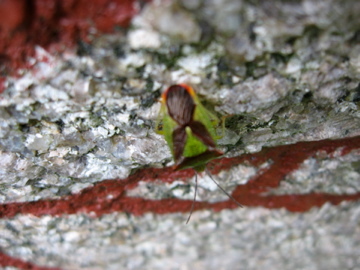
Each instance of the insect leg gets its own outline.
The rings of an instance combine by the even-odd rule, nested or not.
[[[186,222],[187,225],[193,212],[194,206],[196,202],[197,188],[198,185],[197,180],[197,173],[195,170],[195,190],[194,197],[190,211],[190,212],[189,216]]]
[[[210,173],[206,167],[205,170],[208,175],[211,179],[218,187],[221,190],[233,201],[240,207],[243,207],[236,199],[222,188],[215,180]]]

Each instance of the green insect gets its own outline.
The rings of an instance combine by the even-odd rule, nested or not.
[[[160,114],[160,121],[157,126],[157,132],[164,135],[172,153],[175,163],[175,170],[180,170],[189,168],[193,168],[196,172],[201,172],[205,171],[218,187],[231,199],[242,208],[242,206],[216,182],[206,168],[207,163],[211,160],[218,158],[224,154],[224,153],[216,148],[216,141],[219,137],[216,133],[216,128],[220,123],[219,119],[202,105],[194,90],[189,86],[185,84],[171,85],[162,95],[161,103],[162,103]],[[195,175],[195,191],[193,203],[186,224],[190,219],[196,199],[197,187],[197,173]]]

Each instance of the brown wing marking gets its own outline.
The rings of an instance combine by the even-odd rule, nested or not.
[[[174,130],[172,135],[173,137],[173,146],[175,163],[177,163],[182,159],[182,155],[184,150],[187,138],[187,134],[185,128],[186,127],[179,126]]]
[[[189,126],[193,134],[204,143],[207,147],[211,147],[215,148],[216,146],[214,141],[209,132],[206,128],[201,122],[197,121],[191,121],[188,126]]]
[[[173,85],[168,88],[166,96],[166,103],[169,114],[173,120],[177,122],[180,126],[184,126],[191,122],[194,112],[196,106],[193,99],[187,90],[183,87],[179,85]]]

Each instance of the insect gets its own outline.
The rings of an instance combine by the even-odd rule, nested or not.
[[[195,169],[195,189],[194,198],[188,219],[186,223],[189,222],[194,206],[196,200],[197,186],[197,172],[201,172],[205,171],[218,187],[231,199],[239,206],[243,206],[238,202],[217,183],[206,168],[207,163],[211,160],[218,158],[225,153],[216,148],[216,140],[220,137],[216,133],[216,128],[220,123],[219,119],[202,105],[193,88],[185,84],[177,84],[169,87],[162,95],[161,101],[160,120],[157,126],[157,132],[164,135],[173,156],[175,163],[175,170],[181,170],[191,168]]]

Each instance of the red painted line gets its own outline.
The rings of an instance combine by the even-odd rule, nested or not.
[[[5,88],[4,81],[9,74],[17,76],[16,69],[21,68],[30,68],[31,66],[27,59],[35,55],[35,46],[38,45],[52,52],[57,53],[61,52],[68,48],[74,47],[78,41],[88,42],[91,29],[96,28],[96,35],[100,35],[103,33],[114,32],[115,27],[127,27],[133,16],[139,12],[139,6],[150,1],[126,0],[100,0],[94,1],[80,0],[74,1],[52,0],[38,0],[34,1],[22,0],[2,0],[0,3],[0,61],[3,71],[0,75],[0,94]]]
[[[26,262],[20,259],[16,258],[15,258],[4,253],[0,252],[0,266],[5,267],[15,267],[20,269],[33,270],[60,270],[60,268],[45,267],[39,266],[36,265],[30,262]]]
[[[217,173],[222,170],[227,170],[238,164],[247,163],[257,166],[271,159],[272,165],[265,169],[244,185],[240,185],[233,191],[233,196],[245,206],[260,206],[268,208],[285,208],[290,211],[301,212],[307,211],[313,207],[318,207],[328,202],[336,205],[342,201],[352,201],[360,199],[360,193],[353,194],[333,195],[324,193],[308,194],[276,195],[263,195],[270,188],[276,188],[285,176],[298,168],[305,159],[315,156],[320,150],[330,156],[335,150],[342,149],[342,154],[346,154],[355,149],[360,149],[360,137],[335,140],[327,140],[312,142],[302,142],[291,145],[286,145],[269,148],[257,153],[234,158],[222,158],[208,165],[213,173]],[[174,171],[170,168],[157,169],[151,168],[138,171],[126,179],[114,180],[107,180],[99,183],[78,193],[55,200],[41,200],[32,202],[10,203],[0,205],[0,218],[9,218],[19,214],[32,214],[36,216],[49,215],[56,215],[80,213],[92,213],[98,216],[114,212],[125,212],[139,215],[149,212],[160,214],[179,212],[188,212],[192,202],[188,200],[173,199],[151,200],[126,196],[126,191],[135,188],[140,181],[152,181],[159,179],[165,182],[171,182],[177,180],[185,181],[194,174],[193,170]],[[235,204],[231,200],[215,203],[199,202],[195,203],[195,210],[202,209],[208,209],[219,210],[227,208],[235,208]]]

